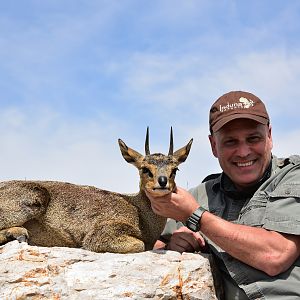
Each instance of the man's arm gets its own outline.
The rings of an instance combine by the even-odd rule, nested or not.
[[[279,233],[274,231],[269,231],[265,229],[243,225],[235,224],[222,219],[208,212],[204,212],[201,219],[200,229],[203,234],[230,255],[255,268],[263,271],[269,275],[274,276],[286,270],[290,267],[300,254],[300,236]],[[147,194],[151,202],[152,208],[157,214],[172,218],[179,221],[185,222],[187,219],[199,206],[193,196],[183,189],[178,188],[176,192],[162,198],[152,198],[151,194]]]
[[[210,239],[227,253],[245,263],[255,268],[263,271],[269,275],[274,276],[288,269],[298,257],[300,253],[300,237],[295,235],[285,234],[267,230],[262,228],[252,227],[244,225],[234,224],[217,217],[210,213],[206,212],[202,215],[201,224],[201,231]]]

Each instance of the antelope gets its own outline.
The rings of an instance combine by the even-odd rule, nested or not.
[[[145,156],[130,148],[120,139],[118,141],[122,156],[129,163],[133,165],[139,170],[140,180],[139,192],[135,194],[123,194],[104,190],[91,186],[71,184],[66,182],[50,181],[34,181],[14,180],[0,183],[0,245],[15,239],[32,245],[50,247],[55,246],[81,248],[96,252],[130,253],[151,250],[154,244],[163,230],[167,219],[157,215],[152,211],[150,202],[145,193],[145,189],[154,195],[161,196],[170,193],[176,189],[175,178],[178,165],[186,160],[192,144],[193,139],[185,146],[173,153],[173,133],[171,127],[169,152],[167,156],[160,153],[150,154],[149,145],[149,129],[147,128],[145,147]]]

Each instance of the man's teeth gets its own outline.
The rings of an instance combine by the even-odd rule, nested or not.
[[[239,162],[238,161],[237,166],[240,167],[245,167],[250,166],[254,164],[254,161],[250,161],[248,162],[243,162],[245,163]]]

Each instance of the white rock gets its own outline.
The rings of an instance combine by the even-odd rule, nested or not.
[[[86,300],[109,299],[204,299],[208,300],[216,299],[212,276],[209,262],[207,258],[198,254],[185,253],[181,254],[171,251],[149,251],[141,253],[129,254],[96,253],[81,249],[58,247],[51,248],[30,246],[25,243],[14,241],[0,247],[0,299],[63,299],[82,299]]]

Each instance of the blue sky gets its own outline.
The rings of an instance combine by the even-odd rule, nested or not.
[[[300,130],[299,114],[300,104],[300,4],[299,0],[279,1],[274,0],[234,1],[188,0],[182,1],[146,1],[140,0],[106,1],[29,0],[25,1],[0,1],[0,131],[2,143],[0,148],[1,172],[2,180],[17,179],[51,179],[91,185],[122,192],[133,192],[138,190],[138,178],[136,170],[124,161],[118,148],[117,139],[122,138],[129,146],[142,153],[143,149],[146,127],[150,126],[150,151],[167,153],[170,126],[173,126],[175,148],[183,147],[192,136],[194,142],[189,159],[180,168],[177,179],[179,186],[188,187],[196,185],[205,175],[219,170],[217,160],[212,157],[208,140],[208,110],[213,101],[230,90],[247,90],[259,96],[267,105],[272,120],[274,143],[274,153],[280,156],[298,153]]]

